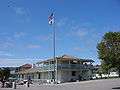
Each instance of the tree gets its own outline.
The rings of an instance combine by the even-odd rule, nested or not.
[[[5,83],[8,79],[10,75],[10,70],[7,68],[3,68],[1,69],[0,70],[0,80],[2,83],[2,87],[4,88]]]
[[[99,43],[98,43],[97,47],[98,51],[98,55],[101,60],[101,64],[104,71],[107,71],[111,69],[112,68],[116,68],[118,70],[119,76],[120,78],[120,32],[110,32],[106,33],[103,37],[102,41]]]
[[[103,73],[101,68],[100,67],[97,71],[97,73],[101,78],[102,80],[102,75]]]

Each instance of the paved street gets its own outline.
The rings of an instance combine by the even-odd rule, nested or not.
[[[85,81],[81,82],[67,83],[56,85],[33,85],[35,86],[32,85],[31,87],[27,88],[24,86],[17,87],[17,89],[15,90],[116,90],[117,89],[118,90],[120,87],[120,79],[111,79],[107,80],[97,80]],[[4,89],[0,88],[0,90],[14,90],[12,89]]]

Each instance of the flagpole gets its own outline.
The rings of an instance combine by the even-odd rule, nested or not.
[[[53,44],[54,54],[53,59],[54,57],[54,82],[58,83],[57,82],[58,77],[57,72],[58,72],[57,69],[57,64],[56,51],[56,27],[55,26],[56,24],[54,20],[53,29]]]
[[[56,51],[56,19],[54,15],[54,19],[53,30],[53,43],[54,55],[53,54],[54,62],[54,84],[56,82],[57,84],[57,77],[58,79],[57,72],[57,64]],[[54,14],[55,16],[55,13]]]
[[[53,54],[54,66],[54,84],[55,82],[55,62],[56,64],[55,55],[55,23],[54,21],[53,28]]]
[[[56,83],[57,81],[57,58],[55,57],[56,49],[55,50],[56,46],[55,37],[56,36],[55,32],[56,34],[55,29],[55,23],[56,25],[55,20],[54,11],[49,18],[50,22],[51,26],[52,24],[53,30],[53,54],[54,68],[54,84],[56,79]],[[52,21],[51,22],[51,20],[52,20]]]

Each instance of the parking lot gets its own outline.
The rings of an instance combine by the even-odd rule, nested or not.
[[[98,80],[84,81],[80,82],[66,83],[60,84],[54,85],[56,84],[46,85],[41,85],[35,84],[31,85],[28,89],[25,85],[22,86],[18,85],[16,90],[113,90],[120,89],[120,79],[107,79],[103,80]],[[0,88],[0,90],[13,90],[15,89],[6,88],[2,89],[4,88]]]

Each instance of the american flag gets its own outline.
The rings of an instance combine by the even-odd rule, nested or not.
[[[48,22],[50,25],[54,24],[54,14],[52,12],[51,14],[48,18]]]

